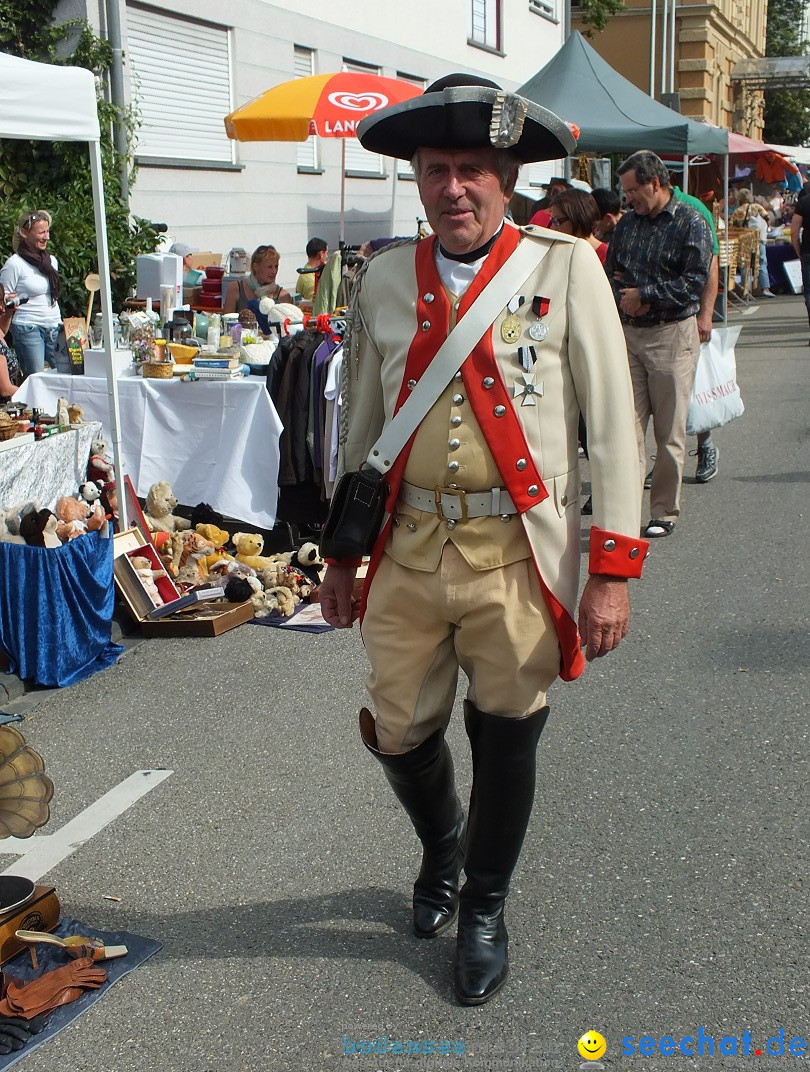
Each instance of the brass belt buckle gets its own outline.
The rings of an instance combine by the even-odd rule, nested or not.
[[[468,518],[468,511],[465,491],[459,488],[434,486],[434,499],[436,507],[436,511],[439,518],[444,521],[451,520],[456,521],[460,520],[465,522]],[[442,509],[442,495],[448,495],[456,497],[459,501],[461,513],[461,518],[447,518]]]

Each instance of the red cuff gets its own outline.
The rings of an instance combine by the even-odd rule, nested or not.
[[[590,531],[589,575],[606,575],[625,578],[640,578],[644,561],[649,550],[649,542],[640,538],[635,538],[601,529],[593,526]]]
[[[327,565],[357,569],[361,566],[363,561],[362,557],[349,558],[340,560],[328,557],[323,560]]]

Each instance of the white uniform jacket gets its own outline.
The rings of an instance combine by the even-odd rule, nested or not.
[[[455,311],[459,319],[521,240],[551,245],[541,264],[515,292],[524,299],[516,314],[522,324],[519,340],[503,342],[500,325],[510,313],[505,307],[462,366],[463,385],[504,483],[519,512],[546,600],[556,624],[562,656],[561,677],[571,680],[585,668],[575,621],[580,557],[581,523],[579,502],[578,417],[581,409],[587,425],[593,499],[589,573],[638,578],[648,545],[639,538],[641,491],[633,399],[624,337],[611,289],[598,258],[588,243],[541,228],[519,229],[508,223]],[[365,463],[369,450],[447,336],[453,310],[434,263],[435,237],[384,251],[365,268],[353,300],[352,330],[343,370],[342,472],[358,469]],[[535,405],[523,405],[524,396],[514,390],[523,381],[517,346],[534,346]],[[390,471],[388,510],[393,512],[408,452],[407,446]],[[528,332],[540,309],[549,334],[536,342]],[[372,555],[370,578],[386,544],[390,516]]]

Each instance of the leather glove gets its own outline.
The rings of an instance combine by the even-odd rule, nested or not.
[[[0,1003],[0,1016],[20,1017],[28,1021],[61,1005],[68,1004],[81,996],[83,989],[102,987],[107,978],[105,969],[94,964],[90,958],[80,958],[48,972],[25,984],[9,979],[5,995]]]
[[[44,1027],[49,1016],[45,1014],[28,1021],[14,1017],[0,1016],[0,1055],[5,1055],[22,1049],[32,1036],[39,1033]]]

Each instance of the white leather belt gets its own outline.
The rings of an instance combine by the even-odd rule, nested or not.
[[[518,512],[506,489],[502,488],[494,488],[484,492],[467,492],[459,488],[439,486],[429,489],[423,489],[402,481],[399,491],[399,500],[409,507],[426,512],[435,513],[443,520],[458,521],[476,517],[510,515]]]

